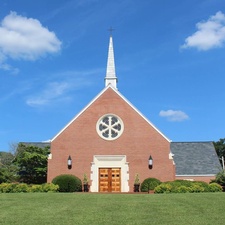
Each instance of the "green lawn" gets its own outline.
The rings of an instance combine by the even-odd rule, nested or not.
[[[82,193],[20,193],[16,194],[0,194],[0,225],[77,225],[82,224],[111,225],[131,225],[135,224],[140,225],[146,224],[151,225],[155,224],[160,225],[164,224],[167,225],[213,225],[211,224],[220,225],[225,224],[225,193],[165,194],[104,194]]]

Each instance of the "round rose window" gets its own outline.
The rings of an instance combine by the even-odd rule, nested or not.
[[[105,115],[99,119],[96,125],[97,133],[98,131],[99,136],[106,140],[114,140],[116,139],[122,134],[124,127],[122,120],[117,116],[112,114],[108,114],[106,115]]]

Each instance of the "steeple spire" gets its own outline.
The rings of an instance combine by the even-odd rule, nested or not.
[[[109,85],[110,83],[116,90],[117,88],[117,78],[115,72],[115,68],[114,55],[113,44],[112,35],[111,33],[110,37],[108,53],[107,69],[106,72],[105,83],[105,87]],[[110,30],[112,33],[112,28]]]

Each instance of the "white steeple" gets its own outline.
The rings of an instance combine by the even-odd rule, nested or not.
[[[116,90],[117,88],[117,78],[115,72],[114,54],[113,45],[112,35],[110,35],[109,47],[108,54],[107,68],[105,80],[105,87],[109,85],[110,83]]]

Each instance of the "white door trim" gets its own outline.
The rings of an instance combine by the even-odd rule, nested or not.
[[[127,161],[126,163],[126,155],[94,155],[93,157],[93,161],[91,164],[91,176],[90,176],[92,183],[91,181],[90,191],[93,192],[98,192],[99,190],[99,168],[121,168],[121,192],[129,192],[129,183],[128,185],[129,177],[129,166]]]

